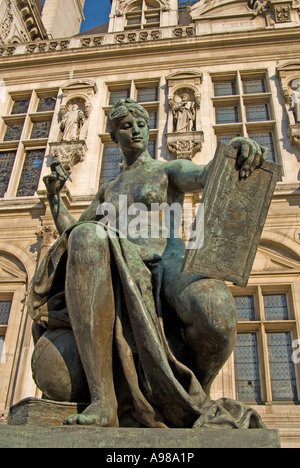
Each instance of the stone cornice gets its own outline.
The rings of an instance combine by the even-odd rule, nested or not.
[[[196,35],[192,27],[183,27],[178,34],[178,28],[170,28],[149,30],[147,39],[141,37],[142,30],[113,34],[86,36],[79,36],[69,39],[63,39],[49,40],[5,46],[0,45],[0,63],[8,62],[22,63],[26,60],[26,64],[41,62],[45,60],[49,63],[53,60],[56,64],[60,59],[67,62],[69,56],[73,61],[82,58],[88,59],[94,56],[99,57],[99,52],[104,56],[115,55],[116,48],[118,52],[118,57],[123,56],[161,54],[180,51],[204,50],[221,49],[253,46],[294,43],[300,42],[300,23],[299,25],[287,28],[266,28],[262,30],[249,30],[241,32],[221,33],[202,35]]]

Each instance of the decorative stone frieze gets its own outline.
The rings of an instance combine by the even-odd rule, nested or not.
[[[167,145],[169,150],[172,154],[175,154],[177,159],[183,159],[192,160],[195,155],[202,150],[202,146],[204,139],[204,135],[202,131],[198,132],[194,132],[178,133],[170,133],[166,134]]]
[[[50,155],[52,159],[57,158],[61,161],[63,167],[66,171],[71,172],[73,168],[73,166],[79,163],[84,161],[87,150],[87,147],[85,141],[80,140],[78,141],[72,141],[50,142]]]
[[[115,42],[118,44],[137,42],[139,41],[144,42],[149,41],[153,41],[157,40],[161,38],[161,30],[157,29],[153,30],[144,31],[132,31],[125,33],[120,33],[115,35]]]

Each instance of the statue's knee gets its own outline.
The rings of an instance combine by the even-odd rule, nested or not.
[[[43,393],[48,398],[55,401],[80,402],[89,402],[90,398],[86,378],[79,355],[73,332],[69,329],[47,330],[36,344],[32,358],[32,368],[33,378],[38,387]]]
[[[236,332],[237,319],[235,303],[231,293],[225,282],[219,280],[209,279],[205,279],[193,284],[193,298],[191,306],[193,307],[195,323],[201,327],[204,323],[206,327],[211,333],[224,338],[227,337],[232,337]]]
[[[107,236],[104,228],[99,225],[95,223],[85,223],[77,226],[73,229],[69,237],[68,249],[69,253],[75,256],[80,256],[84,251],[84,255],[94,255],[102,249],[106,249],[108,245],[107,242]]]

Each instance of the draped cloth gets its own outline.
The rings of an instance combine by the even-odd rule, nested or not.
[[[209,399],[192,371],[175,356],[165,331],[161,289],[164,270],[164,263],[162,258],[119,236],[115,233],[108,236],[112,261],[114,265],[113,281],[115,300],[115,321],[114,344],[118,357],[119,372],[115,372],[115,387],[119,402],[120,424],[122,426],[122,415],[130,413],[132,424],[143,427],[216,428],[265,428],[257,412],[241,403],[228,399],[222,399],[215,402]],[[28,306],[31,318],[45,329],[71,328],[64,291],[67,259],[67,245],[69,234],[76,225],[63,233],[46,254],[30,285]],[[127,389],[127,397],[123,398],[120,388]]]

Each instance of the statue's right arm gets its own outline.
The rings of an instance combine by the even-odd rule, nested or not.
[[[61,236],[65,230],[73,226],[77,223],[76,219],[69,212],[62,199],[60,193],[66,183],[67,177],[62,177],[55,169],[54,171],[43,179],[47,189],[47,196],[49,204],[56,227]],[[102,203],[107,183],[101,186],[92,203],[85,211],[80,218],[78,222],[87,221],[95,221],[97,209],[100,203]]]
[[[70,213],[66,207],[60,195],[61,190],[63,189],[66,183],[67,179],[70,179],[70,175],[63,167],[59,159],[54,158],[50,167],[52,171],[49,175],[45,176],[43,180],[45,184],[47,192],[47,196],[53,219],[55,223],[57,229],[60,235],[62,235],[64,231],[75,224],[76,224],[76,220]]]
[[[56,227],[61,236],[65,230],[73,226],[76,222],[75,218],[71,214],[66,207],[59,193],[57,194],[47,194],[49,204]]]

